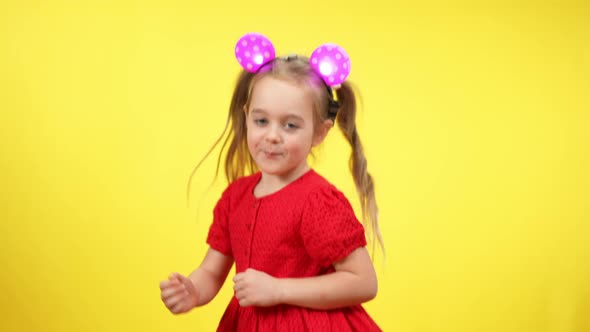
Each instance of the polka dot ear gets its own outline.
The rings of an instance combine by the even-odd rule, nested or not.
[[[268,62],[275,59],[275,48],[267,37],[258,33],[247,33],[240,38],[236,44],[235,51],[236,59],[245,70],[253,73],[258,71],[258,69]]]
[[[323,44],[314,50],[310,58],[310,64],[316,73],[321,76],[324,81],[328,86],[332,87],[340,85],[349,75],[351,68],[351,63],[347,54],[343,48],[334,44]]]

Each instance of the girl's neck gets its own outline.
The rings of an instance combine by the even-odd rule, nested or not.
[[[306,163],[304,166],[292,171],[287,174],[282,175],[278,175],[268,174],[263,172],[260,180],[254,189],[254,197],[262,197],[276,192],[280,190],[292,182],[296,180],[310,170],[309,166]]]

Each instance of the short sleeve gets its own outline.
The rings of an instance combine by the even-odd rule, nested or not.
[[[229,223],[230,197],[229,187],[222,195],[218,202],[217,202],[213,212],[213,221],[210,227],[207,239],[207,243],[214,249],[228,256],[233,256],[232,254],[231,243],[229,233]]]
[[[303,214],[301,226],[301,235],[306,249],[309,255],[323,266],[327,266],[346,257],[357,248],[366,246],[366,240],[363,226],[356,217],[350,203],[342,193],[333,187],[325,187],[311,193],[307,199],[306,205]]]

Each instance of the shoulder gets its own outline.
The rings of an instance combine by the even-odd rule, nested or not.
[[[228,185],[224,191],[222,195],[222,199],[231,200],[237,198],[244,197],[249,194],[260,179],[261,174],[258,172],[251,175],[241,177],[235,180]]]
[[[322,204],[323,205],[327,204],[330,205],[334,204],[339,205],[339,204],[350,205],[348,200],[344,194],[333,184],[321,175],[313,170],[310,173],[307,189],[307,202],[312,205]]]
[[[332,188],[336,189],[328,180],[318,173],[313,169],[311,169],[299,179],[302,188],[304,188],[304,191],[312,192],[312,191],[324,189],[328,188]]]

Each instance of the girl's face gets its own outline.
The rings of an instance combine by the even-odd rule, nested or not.
[[[313,100],[310,92],[293,83],[267,76],[259,80],[255,85],[251,94],[249,107],[246,111],[247,135],[247,142],[250,153],[258,167],[264,175],[277,176],[286,180],[292,180],[300,176],[308,170],[307,157],[312,147],[320,143],[327,132],[323,130],[316,134],[313,121]]]

